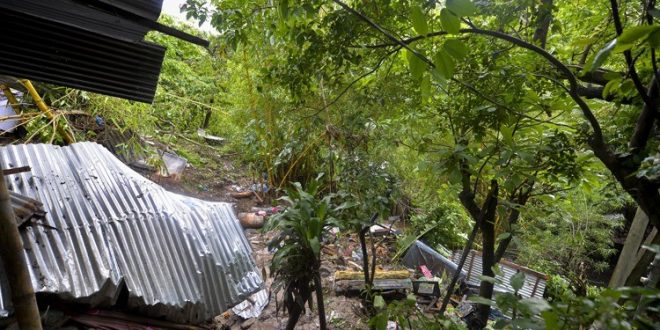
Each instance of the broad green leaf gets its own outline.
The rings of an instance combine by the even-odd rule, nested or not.
[[[281,17],[281,19],[287,19],[289,14],[289,0],[280,0],[278,3],[278,10]]]
[[[626,44],[630,44],[634,43],[640,39],[647,37],[651,33],[659,30],[660,26],[656,25],[640,25],[642,26],[637,26],[624,30],[622,34],[617,38],[619,46],[622,46]]]
[[[559,329],[559,317],[554,311],[550,310],[541,313],[541,315],[545,322],[546,329]]]
[[[427,102],[430,99],[431,95],[431,85],[430,76],[428,75],[423,75],[420,87],[421,95],[423,102]]]
[[[435,54],[434,63],[438,71],[441,75],[447,79],[451,78],[454,72],[455,64],[451,56],[449,56],[445,51],[441,51]]]
[[[425,63],[418,57],[413,53],[407,50],[406,50],[405,54],[408,62],[409,68],[413,77],[413,79],[418,81],[421,79],[426,67]]]
[[[525,299],[521,299],[520,304],[524,305],[530,310],[532,314],[539,314],[544,311],[549,310],[551,307],[548,302],[542,299],[538,298],[529,298]]]
[[[656,48],[660,47],[660,30],[658,30],[653,32],[652,32],[647,39],[647,40],[649,44],[652,48]]]
[[[432,76],[436,82],[443,86],[446,85],[447,79],[441,74],[437,68],[432,68],[430,71]]]
[[[525,277],[524,273],[520,272],[513,275],[510,279],[510,284],[516,293],[517,292],[524,286]]]
[[[416,32],[421,35],[424,35],[428,33],[428,25],[424,14],[422,8],[418,5],[413,5],[411,8],[411,18],[413,26]]]
[[[451,34],[458,34],[460,30],[460,21],[458,17],[446,8],[442,8],[440,15],[440,19],[442,26],[444,30]]]
[[[371,329],[380,330],[386,330],[387,328],[388,319],[388,315],[387,311],[382,311],[384,312],[379,313],[375,316],[369,320],[369,326]]]
[[[507,145],[512,146],[513,144],[513,133],[511,128],[507,126],[501,126],[500,131],[502,135],[503,142]]]
[[[468,51],[464,44],[461,40],[455,39],[449,39],[444,42],[443,46],[443,50],[457,60],[461,60],[464,58]]]
[[[446,7],[450,10],[457,15],[461,17],[473,15],[477,12],[477,7],[469,0],[446,0]]]
[[[381,295],[377,295],[374,297],[374,301],[373,304],[375,308],[381,308],[385,307],[385,303],[384,299]]]
[[[318,237],[314,237],[309,240],[310,246],[314,254],[317,258],[319,257],[320,247],[320,243]]]
[[[503,276],[504,274],[502,270],[499,265],[500,264],[496,264],[492,266],[491,269],[495,275],[496,276]],[[500,280],[496,279],[496,281],[501,282]]]
[[[602,96],[606,98],[611,94],[616,91],[616,90],[620,85],[622,81],[623,80],[619,78],[617,79],[613,79],[608,82],[603,89],[602,94]]]
[[[610,55],[617,43],[617,38],[609,43],[596,54],[591,63],[584,67],[584,71],[589,72],[598,69]]]
[[[494,301],[484,298],[480,296],[472,296],[468,297],[468,300],[474,302],[478,304],[482,304],[486,305],[493,306],[495,305]]]
[[[499,241],[507,239],[510,237],[511,237],[511,233],[507,232],[503,233],[497,236],[496,240]]]

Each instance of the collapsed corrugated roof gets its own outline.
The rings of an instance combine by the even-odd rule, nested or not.
[[[162,0],[48,0],[0,0],[0,70],[0,74],[10,75],[149,103],[153,101],[165,50],[163,47],[142,40],[149,30],[157,30],[202,45],[209,45],[206,41],[160,24],[156,22],[161,10]]]
[[[263,284],[251,255],[251,248],[229,204],[208,202],[171,193],[133,171],[99,144],[85,142],[63,147],[43,144],[0,146],[0,159],[4,168],[29,165],[32,171],[9,176],[6,180],[11,191],[40,201],[47,213],[40,226],[26,226],[21,229],[27,262],[36,293],[50,293],[68,301],[100,306],[115,305],[124,284],[128,292],[127,307],[153,317],[163,317],[171,321],[194,323],[204,321],[238,303],[259,289]],[[7,316],[11,308],[5,273],[0,266],[0,314]]]

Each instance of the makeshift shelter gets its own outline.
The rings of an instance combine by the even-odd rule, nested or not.
[[[31,171],[10,175],[5,180],[11,192],[38,201],[46,214],[37,224],[20,226],[32,283],[37,294],[49,294],[61,300],[95,306],[111,306],[118,303],[118,298],[126,294],[125,307],[149,316],[185,323],[201,322],[221,313],[261,289],[263,283],[251,254],[251,249],[230,204],[204,201],[171,193],[136,173],[99,144],[84,142],[64,147],[42,144],[13,145],[0,147],[0,160],[4,169],[30,165]],[[0,264],[0,316],[7,316],[12,312],[4,267]]]

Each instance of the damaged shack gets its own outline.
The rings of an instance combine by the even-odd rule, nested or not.
[[[182,323],[197,323],[207,320],[237,304],[262,288],[263,283],[251,255],[251,249],[230,204],[204,201],[171,193],[133,171],[102,146],[94,143],[84,142],[64,147],[42,144],[0,146],[0,160],[4,169],[27,166],[32,170],[7,176],[6,182],[13,195],[24,197],[11,198],[17,202],[32,199],[38,201],[43,209],[33,212],[41,219],[23,220],[20,229],[32,283],[38,297],[47,296],[65,302],[97,307],[117,306],[146,315]],[[4,268],[0,264],[0,316],[5,317],[13,313]]]

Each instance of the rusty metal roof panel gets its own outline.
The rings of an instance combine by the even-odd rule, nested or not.
[[[261,288],[263,284],[251,255],[251,250],[230,204],[208,202],[171,193],[133,171],[98,144],[85,142],[65,147],[41,144],[31,145],[13,145],[0,148],[0,160],[5,168],[29,165],[33,171],[14,175],[6,182],[13,192],[41,201],[47,214],[42,221],[46,226],[27,226],[21,229],[33,285],[38,293],[49,293],[65,300],[99,306],[115,305],[124,285],[128,293],[127,307],[153,317],[163,317],[171,321],[196,323],[204,321],[238,303]],[[10,312],[6,279],[0,268],[0,315]]]

